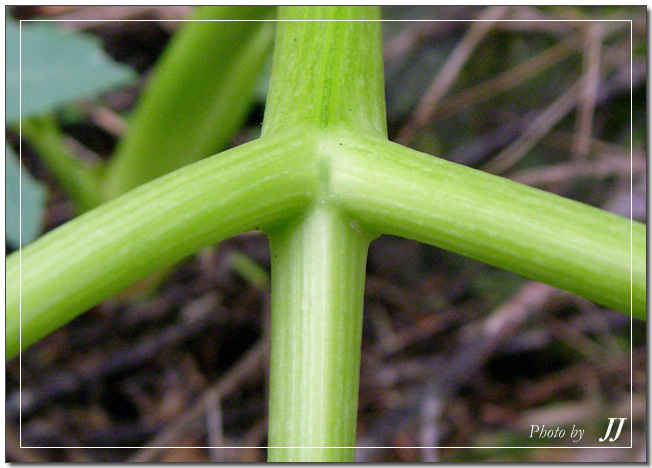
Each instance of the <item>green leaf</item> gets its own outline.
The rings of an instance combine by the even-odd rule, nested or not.
[[[42,185],[33,178],[25,169],[21,167],[17,157],[10,146],[6,144],[6,241],[11,247],[16,249],[24,245],[37,238],[42,228],[42,217],[45,206],[46,191]]]
[[[22,117],[40,114],[68,101],[81,98],[87,98],[128,82],[135,77],[135,72],[126,66],[115,63],[104,53],[98,40],[86,34],[66,31],[49,22],[23,22],[22,27],[14,20],[6,18],[6,119],[10,122],[17,122]]]

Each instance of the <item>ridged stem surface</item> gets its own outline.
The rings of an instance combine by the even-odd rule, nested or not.
[[[108,297],[159,269],[175,262],[205,246],[243,232],[265,228],[293,217],[305,210],[315,197],[315,170],[305,156],[300,142],[285,138],[269,138],[249,143],[186,167],[142,186],[67,223],[7,258],[6,267],[6,345],[7,359]]]
[[[331,160],[323,155],[323,147],[330,142],[330,135],[344,129],[383,138],[386,134],[381,33],[378,8],[341,6],[317,7],[281,7],[279,18],[271,81],[263,129],[263,139],[275,135],[291,134],[307,142],[307,156],[315,161],[319,176],[319,194],[309,212],[291,224],[269,233],[272,255],[272,336],[268,460],[273,461],[296,461],[311,462],[354,461],[361,332],[366,256],[371,236],[359,229],[357,223],[342,216],[337,208],[328,204]]]
[[[272,74],[263,128],[263,136],[306,129],[325,129],[344,128],[386,137],[386,125],[382,44],[379,9],[375,7],[335,6],[322,7],[309,6],[303,7],[280,7],[279,18],[285,22],[278,22]]]
[[[344,218],[333,208],[317,203],[316,207],[305,219],[270,236],[272,259],[272,324],[268,460],[273,461],[352,461],[354,455],[358,394],[362,316],[366,260],[370,236],[360,231],[354,223]]]
[[[356,135],[339,134],[337,145],[331,144],[330,191],[333,200],[370,231],[395,235],[434,245],[569,291],[604,305],[644,319],[646,311],[646,228],[643,224],[593,207],[467,167],[427,155],[384,140]]]

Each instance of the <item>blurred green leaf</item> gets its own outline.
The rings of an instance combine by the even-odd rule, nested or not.
[[[12,248],[17,249],[21,246],[30,242],[37,238],[42,228],[42,219],[45,206],[46,192],[43,186],[33,178],[29,174],[25,169],[20,167],[20,163],[14,151],[10,146],[6,144],[6,242]]]
[[[6,118],[8,122],[17,122],[21,116],[25,117],[42,113],[73,99],[89,97],[130,81],[135,77],[135,72],[126,66],[115,63],[104,53],[99,42],[96,38],[82,33],[65,31],[51,22],[39,22],[23,23],[21,36],[21,26],[14,20],[6,18]]]

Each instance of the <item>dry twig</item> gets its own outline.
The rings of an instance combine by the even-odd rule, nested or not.
[[[491,79],[487,80],[447,98],[442,101],[435,118],[444,119],[464,109],[488,100],[500,93],[505,92],[519,85],[541,73],[548,68],[562,61],[574,51],[580,42],[578,36],[572,36],[541,53],[527,60]]]
[[[521,135],[518,139],[487,163],[483,169],[492,173],[504,173],[512,167],[529,151],[533,148],[542,137],[546,134],[564,117],[575,107],[583,83],[579,82],[569,88],[543,111],[536,118]]]
[[[195,405],[167,426],[144,447],[135,454],[129,461],[136,462],[149,462],[154,460],[164,449],[169,448],[184,434],[188,427],[200,419],[206,412],[207,407],[211,404],[212,395],[215,391],[224,398],[234,392],[242,382],[262,365],[264,358],[268,355],[269,341],[261,340],[250,349],[221,379],[202,395]]]
[[[593,123],[593,120],[597,97],[598,86],[600,78],[600,60],[602,48],[602,38],[603,34],[601,24],[598,22],[585,28],[584,37],[583,84],[579,107],[576,136],[574,147],[575,154],[579,157],[584,158],[588,155]]]
[[[445,93],[449,90],[462,68],[476,47],[493,27],[496,21],[503,17],[508,10],[507,6],[493,6],[485,9],[471,27],[463,39],[446,61],[437,77],[426,92],[415,112],[397,136],[396,141],[402,144],[408,144],[423,126],[427,124]]]

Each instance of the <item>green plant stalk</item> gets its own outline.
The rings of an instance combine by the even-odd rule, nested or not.
[[[161,58],[139,103],[129,130],[121,141],[107,169],[104,198],[110,199],[144,183],[224,149],[247,115],[257,81],[271,49],[273,34],[273,24],[266,21],[275,9],[267,6],[211,6],[198,8],[192,19],[199,20],[187,23]]]
[[[306,209],[315,197],[315,171],[300,142],[285,138],[270,138],[245,144],[212,158],[201,161],[144,185],[69,222],[7,258],[6,355],[8,359],[91,307],[131,284],[205,246],[246,231],[268,228],[295,216]],[[288,171],[287,167],[297,167],[295,171]]]
[[[624,310],[628,310],[630,250],[634,267],[634,316],[645,317],[645,226],[582,205],[386,142],[383,123],[377,114],[382,108],[382,65],[378,23],[328,22],[326,35],[316,22],[281,22],[280,27],[263,138],[189,166],[143,186],[55,230],[7,259],[7,359],[19,351],[19,305],[22,301],[23,348],[125,286],[203,246],[247,230],[262,229],[271,236],[275,320],[284,326],[273,325],[272,400],[270,411],[270,459],[321,460],[351,460],[353,451],[325,447],[349,447],[355,421],[350,414],[356,392],[359,338],[346,334],[349,328],[359,333],[361,272],[366,245],[375,233],[391,233],[430,243],[569,289]],[[378,9],[342,7],[316,8],[284,8],[283,18],[296,19],[310,14],[340,19],[374,16]],[[300,405],[310,415],[294,424],[285,419],[296,417],[290,403]],[[333,431],[319,422],[323,415],[339,428]],[[347,357],[346,363],[330,355],[339,353]],[[309,383],[316,377],[323,389]],[[19,259],[22,255],[23,269],[19,277]],[[285,393],[299,398],[291,403]],[[303,36],[306,44],[292,40]]]
[[[362,317],[367,250],[371,237],[337,212],[336,208],[317,202],[315,208],[300,221],[270,234],[272,261],[272,312],[268,460],[312,462],[325,461],[353,461],[354,454],[358,396]]]
[[[101,188],[100,184],[103,166],[98,164],[94,166],[85,163],[74,156],[66,144],[53,116],[48,115],[22,120],[20,129],[21,133],[38,152],[42,157],[46,167],[72,200],[78,210],[82,212],[86,211],[101,203]]]
[[[339,146],[331,145],[330,194],[339,206],[369,230],[400,236],[437,246],[572,292],[601,304],[645,319],[646,305],[646,230],[644,225],[587,205],[513,182],[509,180],[424,154],[384,140],[358,135],[338,134]]]
[[[280,7],[278,18],[287,22],[278,23],[271,79],[262,134],[267,135],[291,132],[297,133],[304,129],[334,129],[339,128],[386,136],[386,125],[382,52],[382,41],[380,25],[377,21],[380,17],[378,8],[345,6],[333,7]]]
[[[353,461],[354,456],[364,283],[367,249],[372,236],[358,228],[356,223],[341,216],[336,207],[328,203],[330,164],[322,149],[330,134],[345,128],[380,138],[386,137],[381,33],[378,21],[341,21],[379,19],[378,9],[365,7],[292,7],[280,9],[276,43],[269,94],[262,134],[264,139],[272,135],[293,134],[304,140],[319,171],[319,195],[310,213],[290,225],[268,233],[272,252],[272,320],[268,460],[273,461]]]
[[[19,303],[23,305],[23,349],[120,289],[204,246],[247,230],[256,229],[300,215],[318,194],[331,206],[337,206],[371,232],[383,232],[403,236],[442,247],[579,294],[645,320],[645,226],[590,207],[373,138],[364,139],[339,132],[319,146],[322,157],[329,160],[327,172],[323,162],[313,160],[316,145],[292,135],[281,138],[266,137],[195,164],[146,185],[55,230],[7,258],[7,359],[19,352]],[[22,281],[19,275],[19,257],[23,258]],[[633,310],[629,305],[630,286],[633,294]],[[633,283],[629,283],[631,258]]]

